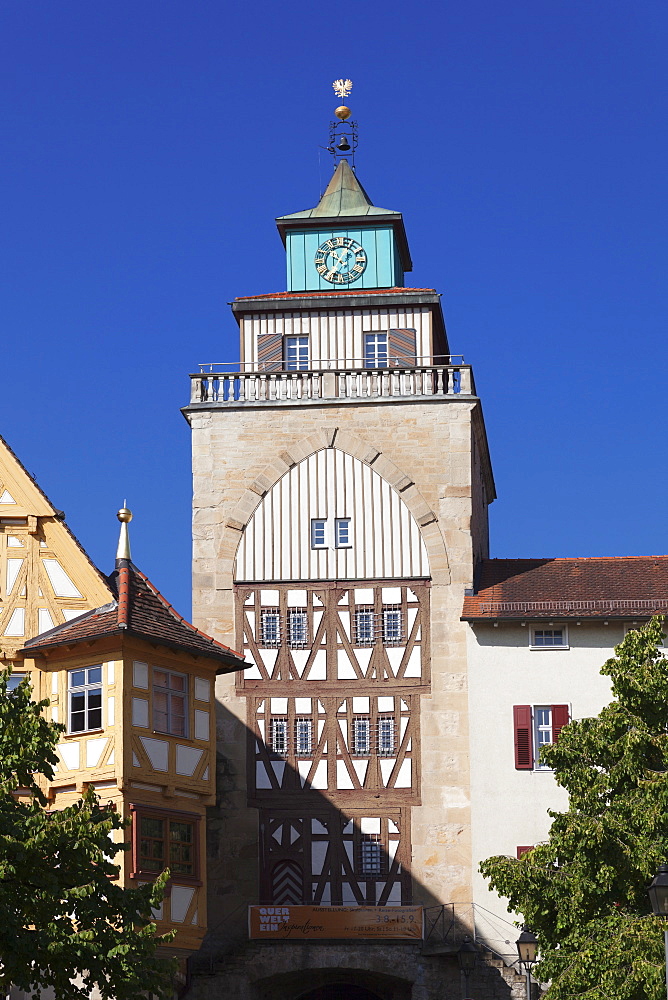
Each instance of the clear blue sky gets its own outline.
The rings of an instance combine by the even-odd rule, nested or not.
[[[498,557],[665,553],[667,325],[666,156],[668,8],[657,0],[530,0],[402,3],[392,0],[350,3],[184,0],[6,0],[0,5],[1,193],[0,294],[3,377],[1,433],[34,474],[102,570],[112,569],[117,529],[114,513],[126,495],[134,513],[133,559],[183,614],[190,611],[190,432],[178,409],[188,401],[188,374],[199,362],[237,358],[237,327],[226,304],[234,297],[285,289],[283,249],[273,223],[275,216],[313,206],[332,168],[323,146],[335,101],[330,81],[345,75],[355,82],[349,102],[360,125],[358,175],[376,204],[404,212],[415,268],[407,283],[441,290],[451,346],[472,363],[485,411],[499,498],[491,509],[492,553]]]

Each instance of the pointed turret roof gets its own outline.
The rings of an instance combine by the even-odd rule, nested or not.
[[[45,632],[26,643],[24,652],[31,653],[61,646],[68,646],[112,635],[128,635],[171,648],[219,661],[221,665],[218,672],[227,672],[244,668],[243,656],[202,632],[183,618],[129,559],[118,559],[116,570],[107,579],[115,600]]]
[[[331,225],[343,226],[352,224],[358,227],[362,222],[392,224],[401,254],[403,271],[412,271],[412,265],[403,220],[402,213],[373,205],[369,196],[346,160],[341,159],[329,183],[317,206],[307,210],[279,217],[275,220],[284,245],[286,241],[286,231],[290,229]]]
[[[290,220],[313,218],[326,218],[370,216],[395,216],[401,218],[401,213],[374,206],[370,198],[346,160],[341,160],[317,206],[311,209],[277,218],[277,223]]]

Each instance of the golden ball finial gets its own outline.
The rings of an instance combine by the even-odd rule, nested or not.
[[[129,523],[132,519],[133,515],[131,511],[125,505],[120,509],[118,510],[117,515],[118,520],[122,523]]]
[[[351,109],[344,105],[341,105],[335,109],[334,113],[339,120],[344,121],[348,119],[351,114]]]

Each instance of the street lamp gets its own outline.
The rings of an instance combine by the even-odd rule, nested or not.
[[[648,892],[654,915],[659,916],[668,917],[668,864],[661,864],[659,868],[658,872],[650,886]],[[664,929],[664,940],[666,960],[666,990],[668,998],[668,929]]]
[[[525,926],[522,931],[516,943],[518,952],[520,965],[524,966],[526,978],[526,1000],[531,1000],[531,968],[536,961],[538,942],[534,934]]]
[[[468,935],[465,935],[457,953],[460,969],[465,978],[465,987],[467,995],[469,991],[468,986],[469,976],[474,969],[477,959],[478,951],[476,946]]]

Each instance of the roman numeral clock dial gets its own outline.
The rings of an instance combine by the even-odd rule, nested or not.
[[[361,245],[353,239],[339,236],[327,240],[321,244],[315,254],[314,263],[317,272],[327,281],[333,284],[347,284],[358,280],[365,270],[367,263],[366,253]]]

